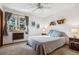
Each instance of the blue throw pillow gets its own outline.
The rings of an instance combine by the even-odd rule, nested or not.
[[[61,33],[55,30],[50,30],[48,34],[49,36],[56,37],[60,37],[61,35]]]

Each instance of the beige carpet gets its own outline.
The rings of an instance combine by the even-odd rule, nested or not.
[[[79,51],[76,51],[69,48],[70,47],[66,45],[62,47],[57,49],[50,54],[52,55],[79,55]]]
[[[26,42],[20,42],[22,43],[18,43],[7,45],[6,45],[0,48],[0,55],[30,55],[34,54],[34,52],[32,48],[26,45]]]
[[[26,42],[23,42],[14,44],[6,45],[0,48],[0,55],[31,55],[35,54],[33,49],[25,44],[27,43]],[[50,54],[52,55],[79,55],[79,52],[71,49],[70,50],[68,46],[64,46],[62,47],[58,49],[57,49]]]

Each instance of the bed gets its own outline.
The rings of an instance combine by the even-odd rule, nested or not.
[[[50,53],[56,49],[62,46],[66,43],[66,39],[68,38],[66,36],[56,37],[55,36],[54,37],[47,35],[44,36],[44,35],[43,36],[29,36],[29,38],[28,38],[28,45],[31,46],[35,51],[36,54],[38,54],[38,55],[46,55]],[[55,35],[55,34],[54,34]]]

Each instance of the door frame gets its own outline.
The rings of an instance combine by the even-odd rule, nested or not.
[[[1,26],[0,24],[1,28],[1,34],[0,32],[1,35],[1,39],[0,37],[1,41],[0,39],[1,43],[0,41],[0,46],[3,46],[3,12],[0,8],[0,12],[1,20]]]

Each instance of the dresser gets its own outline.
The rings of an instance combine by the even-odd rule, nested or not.
[[[69,38],[69,48],[74,50],[79,51],[79,38]]]

